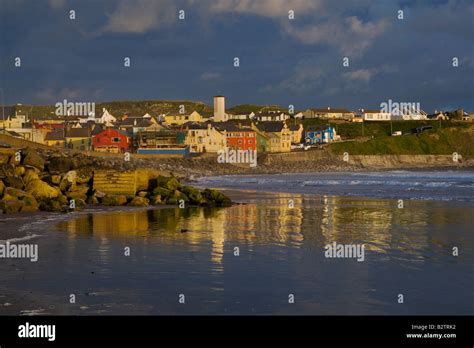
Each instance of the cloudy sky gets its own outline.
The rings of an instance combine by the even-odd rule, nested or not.
[[[64,100],[89,102],[154,99],[199,100],[210,103],[214,94],[226,94],[228,106],[247,103],[293,105],[297,109],[316,107],[377,108],[384,101],[419,102],[425,111],[462,107],[474,112],[474,2],[470,0],[372,0],[344,1],[304,0],[89,0],[0,0],[0,31],[1,81],[6,103],[49,104]],[[125,57],[130,57],[130,67],[123,66]],[[21,67],[15,67],[16,57],[21,58]],[[348,58],[349,66],[343,66],[343,58]],[[453,68],[453,58],[457,58],[458,66]],[[289,19],[289,11],[294,11],[294,19]],[[236,56],[241,66],[233,66]],[[70,19],[71,10],[75,11],[75,19]],[[180,10],[184,10],[184,19],[179,18]]]

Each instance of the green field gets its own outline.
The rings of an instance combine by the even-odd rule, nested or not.
[[[330,148],[332,152],[339,154],[346,152],[356,155],[371,155],[394,154],[450,154],[456,152],[466,157],[474,157],[474,128],[467,124],[458,124],[455,128],[454,126],[426,131],[419,135],[385,136],[379,136],[364,142],[351,141],[331,144]]]
[[[458,128],[468,128],[470,124],[465,122],[439,121],[404,121],[382,122],[371,122],[353,123],[349,122],[341,123],[337,123],[321,119],[306,119],[302,121],[305,128],[312,125],[325,125],[329,124],[335,127],[337,133],[344,139],[350,139],[364,136],[367,137],[372,137],[390,136],[393,132],[400,131],[403,133],[409,133],[414,128],[424,125],[431,125],[435,130],[455,127]]]

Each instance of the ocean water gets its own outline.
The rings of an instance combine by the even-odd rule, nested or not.
[[[67,215],[41,216],[19,227],[21,232],[34,237],[28,242],[38,243],[39,260],[35,263],[25,260],[0,260],[0,314],[40,315],[45,314],[103,315],[118,314],[176,314],[327,315],[474,314],[474,203],[467,193],[472,192],[473,172],[428,173],[391,172],[367,174],[342,173],[334,174],[304,174],[203,178],[198,185],[228,188],[227,193],[241,204],[226,208],[123,209],[119,211],[85,211]],[[365,245],[364,261],[360,262],[353,258],[325,258],[325,246],[334,243]],[[76,304],[69,303],[70,293],[76,296]],[[459,248],[458,256],[453,256],[453,248]],[[398,199],[403,199],[403,208],[399,208]],[[180,295],[184,295],[185,303],[179,303]],[[403,295],[403,303],[398,303],[399,295]],[[292,294],[295,303],[288,303]],[[131,255],[124,255],[128,247]]]
[[[458,201],[474,202],[474,171],[431,171],[427,172],[415,171],[386,171],[384,172],[315,173],[246,176],[232,175],[202,178],[197,182],[202,186],[209,186],[238,189],[245,188],[251,190],[274,192],[300,193],[345,196],[359,196],[377,198]]]

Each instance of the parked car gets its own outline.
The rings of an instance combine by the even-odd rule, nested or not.
[[[402,134],[402,132],[400,131],[396,131],[391,135],[394,136],[401,136]]]
[[[413,129],[412,128],[412,133],[414,134],[418,134],[423,132],[424,131],[429,130],[434,128],[430,125],[425,125],[427,126],[420,126]]]
[[[292,144],[291,147],[291,149],[302,149],[304,148],[304,144]]]

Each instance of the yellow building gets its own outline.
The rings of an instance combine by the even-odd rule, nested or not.
[[[203,122],[203,117],[196,111],[194,111],[190,114],[182,114],[168,115],[164,116],[164,123],[167,125],[183,125],[184,123],[191,122],[199,122],[197,123]]]
[[[207,152],[216,153],[221,150],[225,150],[226,146],[226,137],[225,132],[221,132],[216,129],[211,123],[207,123],[203,124],[190,124],[185,127],[186,135],[185,144],[189,146],[191,152],[198,153]]]
[[[92,141],[90,130],[89,128],[72,128],[68,130],[65,138],[66,146],[69,148],[76,150],[88,151],[91,149]]]
[[[49,146],[55,146],[64,147],[64,135],[62,130],[58,131],[51,131],[46,134],[44,141],[45,144]]]
[[[13,129],[18,128],[22,128],[25,123],[27,122],[26,120],[26,116],[22,115],[17,115],[13,117],[8,117],[4,119],[6,120],[1,119],[0,122],[0,128]]]
[[[297,144],[301,143],[302,141],[304,130],[303,125],[301,124],[297,125],[291,125],[288,127],[291,133],[291,142]]]
[[[274,122],[270,121],[268,122],[252,123],[252,127],[257,133],[258,151],[267,152],[291,152],[292,134],[285,122]]]

